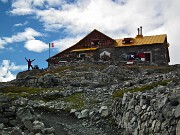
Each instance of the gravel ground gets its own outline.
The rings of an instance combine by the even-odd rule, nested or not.
[[[42,120],[48,128],[49,127],[54,127],[56,135],[108,135],[108,133],[106,133],[98,128],[91,125],[87,124],[86,120],[79,120],[73,116],[71,116],[66,112],[49,112],[40,110],[36,110],[36,113],[41,114]]]

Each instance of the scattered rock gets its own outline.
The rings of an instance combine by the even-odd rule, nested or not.
[[[31,121],[35,120],[35,115],[33,109],[28,107],[23,107],[25,108],[20,108],[17,112],[17,118],[18,118],[23,122],[27,121],[27,120]]]
[[[99,109],[99,113],[100,113],[102,117],[105,117],[109,115],[109,111],[107,106],[103,106]]]
[[[156,92],[157,91],[161,93],[164,93],[166,91],[166,87],[161,85],[160,85],[156,88]]]
[[[180,135],[180,120],[179,120],[176,127],[176,135]]]
[[[108,129],[108,120],[112,123],[118,125],[117,129],[123,133],[121,134],[136,134],[134,135],[143,134],[179,134],[180,102],[180,98],[179,67],[172,66],[170,70],[165,71],[165,68],[154,69],[145,69],[138,65],[134,67],[122,67],[118,65],[102,65],[98,68],[95,68],[98,64],[93,67],[89,66],[85,67],[81,66],[81,62],[77,62],[73,68],[73,70],[68,69],[61,71],[60,69],[58,73],[31,70],[33,71],[26,71],[17,75],[17,79],[8,85],[16,84],[18,86],[44,87],[49,89],[47,91],[43,91],[38,93],[29,95],[31,99],[21,97],[16,99],[13,103],[22,106],[32,106],[30,107],[24,107],[13,110],[9,103],[12,99],[2,95],[0,97],[0,130],[2,130],[3,134],[8,134],[12,131],[15,134],[21,134],[24,130],[21,126],[27,129],[29,134],[53,134],[55,133],[53,128],[45,128],[44,123],[35,116],[34,111],[31,107],[39,108],[42,107],[55,110],[64,110],[72,106],[75,101],[71,102],[66,102],[67,98],[78,93],[82,93],[83,107],[88,109],[77,110],[75,109],[71,109],[70,114],[74,114],[79,119],[83,119],[83,127],[88,127],[88,120],[100,129]],[[116,96],[116,101],[112,98],[117,90],[119,92]],[[13,128],[20,123],[20,129]],[[51,68],[45,70],[49,71],[57,67],[51,67]],[[8,126],[14,127],[6,130],[4,129]],[[37,74],[44,72],[44,75],[40,76]],[[5,84],[1,84],[0,88],[5,87]],[[72,66],[68,61],[68,66]],[[21,93],[28,95],[28,91],[25,93]],[[133,91],[127,92],[128,89]],[[139,88],[140,92],[136,92]],[[71,130],[71,127],[66,128]]]
[[[70,114],[76,114],[74,113],[78,110],[74,109],[71,109]]]
[[[179,104],[176,108],[175,113],[175,117],[178,118],[180,117],[180,106]]]
[[[79,113],[78,118],[79,119],[87,118],[89,115],[89,109],[85,109],[83,110]]]
[[[0,123],[0,130],[2,130],[3,129],[5,125],[2,123]]]

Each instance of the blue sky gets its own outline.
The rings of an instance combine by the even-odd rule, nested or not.
[[[143,35],[150,35],[167,34],[170,45],[170,52],[171,64],[180,64],[180,55],[179,51],[180,47],[180,37],[179,39],[180,31],[180,18],[179,14],[180,2],[179,0],[157,0],[152,2],[152,0],[0,0],[0,15],[1,19],[0,24],[0,82],[15,79],[17,73],[21,71],[27,70],[27,64],[24,58],[36,59],[35,60],[32,65],[37,65],[41,68],[46,68],[47,64],[46,60],[49,56],[48,45],[49,42],[54,42],[55,47],[51,49],[51,56],[61,51],[74,44],[89,33],[94,29],[98,29],[100,31],[113,38],[135,37],[137,33],[137,29],[139,26],[143,26]]]

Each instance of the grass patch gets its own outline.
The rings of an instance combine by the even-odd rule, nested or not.
[[[64,99],[65,102],[69,102],[71,104],[70,108],[65,109],[68,110],[68,111],[73,108],[76,109],[81,109],[79,110],[83,109],[84,105],[84,100],[82,96],[83,93],[76,93],[74,94],[69,96]]]
[[[29,97],[29,94],[27,93],[8,93],[4,94],[4,95],[12,99],[15,99],[19,97],[25,97],[23,98],[28,97]]]
[[[73,70],[78,70],[79,66],[77,69],[77,66],[61,66],[59,67],[58,67],[49,71],[46,71],[42,73],[39,73],[38,76],[42,76],[48,73],[52,74],[59,73],[65,70],[70,70],[75,71]],[[106,68],[108,66],[102,65],[98,65],[86,64],[82,64],[80,68],[81,71],[85,71],[90,68],[93,68],[98,70],[102,70]]]
[[[68,69],[71,70],[72,70],[76,67],[74,66],[63,66],[61,67],[56,68],[51,72],[59,73],[57,72],[61,72]]]
[[[170,80],[165,80],[163,81],[157,82],[147,85],[140,87],[133,88],[120,90],[114,92],[112,96],[114,100],[116,97],[123,97],[124,93],[129,92],[131,93],[141,91],[139,92],[143,91],[153,89],[153,88],[158,86],[159,85],[163,85],[163,86],[167,85],[168,82],[170,82]]]
[[[59,73],[65,70],[70,69],[68,70],[72,70],[76,67],[74,66],[62,66],[58,67],[54,69],[48,71],[42,72],[44,73],[39,73],[38,76],[42,76],[48,73],[52,74]]]
[[[105,65],[89,65],[89,69],[91,67],[95,69],[100,71],[103,70],[109,66]]]
[[[62,97],[58,95],[53,95],[51,96],[47,96],[39,99],[42,100],[45,102],[48,102],[59,99],[60,98]]]
[[[3,93],[26,93],[30,94],[37,93],[41,91],[44,91],[45,89],[36,88],[28,87],[23,87],[11,86],[7,86],[9,87],[4,87],[0,88],[0,92]]]
[[[131,69],[143,69],[152,70],[154,74],[155,73],[166,73],[174,70],[174,68],[169,66],[157,66],[145,65],[147,66],[143,65],[133,65],[129,66],[125,66],[126,68]]]

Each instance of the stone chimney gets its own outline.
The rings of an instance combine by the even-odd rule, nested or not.
[[[142,38],[143,37],[142,30],[142,26],[139,26],[141,27],[137,29],[138,31],[138,35],[136,35],[136,38]]]

